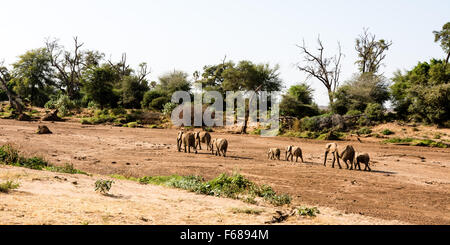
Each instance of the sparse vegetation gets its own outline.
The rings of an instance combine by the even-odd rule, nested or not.
[[[108,180],[97,180],[95,183],[95,191],[105,195],[106,194],[110,191],[111,188],[114,181]]]
[[[299,215],[301,216],[305,216],[314,217],[318,214],[320,214],[320,212],[318,208],[316,207],[311,208],[302,206],[304,207],[298,207],[297,210]]]
[[[382,134],[387,136],[388,135],[393,135],[396,133],[388,129],[386,129],[381,132]]]
[[[84,172],[73,168],[73,165],[67,164],[62,167],[54,166],[49,163],[43,159],[39,157],[35,157],[27,158],[20,155],[18,150],[10,144],[7,144],[0,147],[0,164],[22,167],[28,168],[36,170],[45,170],[55,172],[74,174],[87,174]]]
[[[248,208],[232,208],[231,212],[232,211],[235,214],[244,214],[255,215],[259,215],[264,212],[263,210],[259,210]]]
[[[0,183],[0,193],[8,193],[12,190],[19,188],[20,184],[12,181],[7,181],[3,183]]]
[[[424,139],[404,138],[391,138],[393,139],[389,139],[382,142],[385,143],[398,144],[402,144],[414,146],[436,147],[439,148],[448,148],[449,146],[450,145],[442,142],[439,142],[427,139],[423,140]]]
[[[290,196],[285,194],[279,195],[269,186],[265,185],[260,186],[250,181],[240,174],[234,174],[230,176],[226,174],[222,174],[211,181],[204,181],[203,177],[195,176],[179,176],[175,175],[171,176],[164,176],[144,177],[137,180],[142,184],[149,184],[160,185],[183,189],[201,194],[238,199],[251,203],[255,203],[257,201],[253,197],[259,197],[272,204],[278,206],[289,204],[292,200]]]

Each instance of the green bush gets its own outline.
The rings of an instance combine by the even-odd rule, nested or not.
[[[368,135],[372,133],[372,130],[371,129],[366,127],[363,127],[361,128],[356,132],[360,135]]]
[[[383,120],[384,112],[382,105],[374,103],[371,103],[367,105],[364,115],[365,114],[367,118],[368,119],[372,121],[378,122]]]
[[[58,109],[60,117],[61,116],[68,116],[71,114],[71,110],[77,108],[77,104],[73,101],[68,96],[64,94],[61,94],[57,96],[48,101],[45,105],[45,108],[50,109]]]
[[[383,135],[393,135],[396,133],[388,129],[386,129],[381,132]]]
[[[16,183],[12,181],[7,181],[3,183],[0,183],[0,192],[3,193],[9,193],[9,191],[15,189],[19,188],[20,184]]]
[[[169,102],[165,104],[162,111],[164,115],[169,116],[171,116],[172,112],[172,111],[179,105],[171,102]]]
[[[114,181],[108,180],[97,180],[95,183],[95,190],[96,192],[100,192],[102,194],[107,194],[110,190]]]
[[[305,216],[314,217],[318,214],[320,214],[320,212],[317,207],[310,208],[308,207],[299,207],[298,209],[297,207],[298,214],[301,216]]]
[[[63,173],[74,174],[80,174],[87,175],[87,173],[80,170],[74,168],[73,164],[66,163],[65,165],[61,167],[57,166],[49,166],[45,168],[45,170],[53,172]]]
[[[163,185],[171,187],[183,189],[205,195],[220,196],[231,198],[244,200],[253,199],[254,196],[258,196],[275,205],[280,206],[291,203],[291,197],[287,195],[277,195],[270,186],[264,185],[260,186],[250,181],[240,174],[235,174],[231,176],[226,174],[222,174],[211,181],[205,182],[200,176],[188,176],[184,177],[180,176],[168,176],[146,177],[140,178],[139,181],[142,184],[148,184]]]

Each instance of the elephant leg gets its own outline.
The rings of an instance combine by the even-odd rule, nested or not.
[[[341,170],[342,168],[342,166],[341,166],[338,154],[336,152],[333,154],[338,155],[334,157],[338,160],[337,161],[338,165]]]
[[[325,152],[324,162],[324,166],[326,166],[327,157],[328,153],[328,151]]]
[[[298,161],[298,156],[296,156],[296,164]]]
[[[335,163],[336,159],[335,154],[333,154],[332,168],[336,167],[335,166]]]

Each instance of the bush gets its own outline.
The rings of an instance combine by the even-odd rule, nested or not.
[[[95,183],[95,190],[96,192],[100,192],[102,194],[107,194],[110,190],[114,181],[108,180],[97,180]]]
[[[87,173],[80,170],[74,168],[73,164],[66,163],[63,167],[55,166],[51,166],[44,168],[47,170],[53,172],[63,173],[72,174],[80,174],[87,175]]]
[[[147,91],[144,95],[143,99],[141,102],[141,104],[142,108],[147,109],[148,109],[152,108],[151,104],[155,99],[163,97],[168,99],[167,100],[166,103],[170,101],[169,100],[167,96],[167,94],[162,91],[156,90],[150,90],[152,91]],[[161,110],[165,103],[161,106],[160,110]]]
[[[0,183],[0,192],[3,193],[9,193],[9,191],[15,189],[19,188],[20,184],[16,183],[12,181],[7,181],[3,183]]]
[[[169,116],[171,116],[172,112],[172,111],[179,105],[171,102],[169,102],[165,104],[162,111],[164,115]]]
[[[41,158],[38,157],[26,158],[19,155],[19,151],[15,149],[12,145],[8,144],[0,147],[0,162],[6,165],[10,165],[15,166],[28,168],[37,170],[41,170],[45,167],[49,166],[49,165],[46,161]]]
[[[392,135],[396,133],[388,129],[386,129],[381,132],[383,135]]]
[[[377,122],[382,121],[383,119],[384,114],[382,105],[374,103],[370,103],[372,104],[368,104],[364,113],[369,120]]]
[[[264,185],[260,186],[250,181],[240,174],[235,174],[231,176],[226,174],[222,174],[211,181],[205,182],[200,176],[188,176],[184,177],[180,176],[168,176],[146,177],[140,178],[139,181],[142,184],[150,184],[163,185],[171,187],[183,189],[205,195],[220,196],[237,199],[248,200],[250,194],[250,199],[253,199],[253,196],[258,196],[275,205],[280,206],[291,203],[291,197],[287,195],[277,195],[270,186]]]
[[[360,135],[367,135],[372,133],[372,130],[370,128],[364,127],[362,128],[361,128],[356,132]]]
[[[58,109],[59,115],[63,117],[65,116],[69,116],[71,114],[71,110],[77,108],[77,107],[76,103],[69,98],[69,96],[62,94],[61,94],[57,96],[48,101],[45,105],[45,108],[50,109]]]
[[[314,217],[318,214],[320,214],[320,212],[317,207],[310,208],[306,207],[299,207],[298,209],[297,207],[298,214],[301,216],[305,216]]]

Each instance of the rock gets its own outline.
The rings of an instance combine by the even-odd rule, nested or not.
[[[36,133],[39,134],[52,134],[52,133],[47,126],[44,125],[40,126],[42,125],[38,125],[38,129]]]
[[[31,117],[29,115],[25,114],[20,114],[17,118],[18,121],[31,121]]]
[[[42,121],[62,121],[62,119],[57,115],[58,113],[58,109],[55,110],[51,112],[46,114],[42,119]]]

